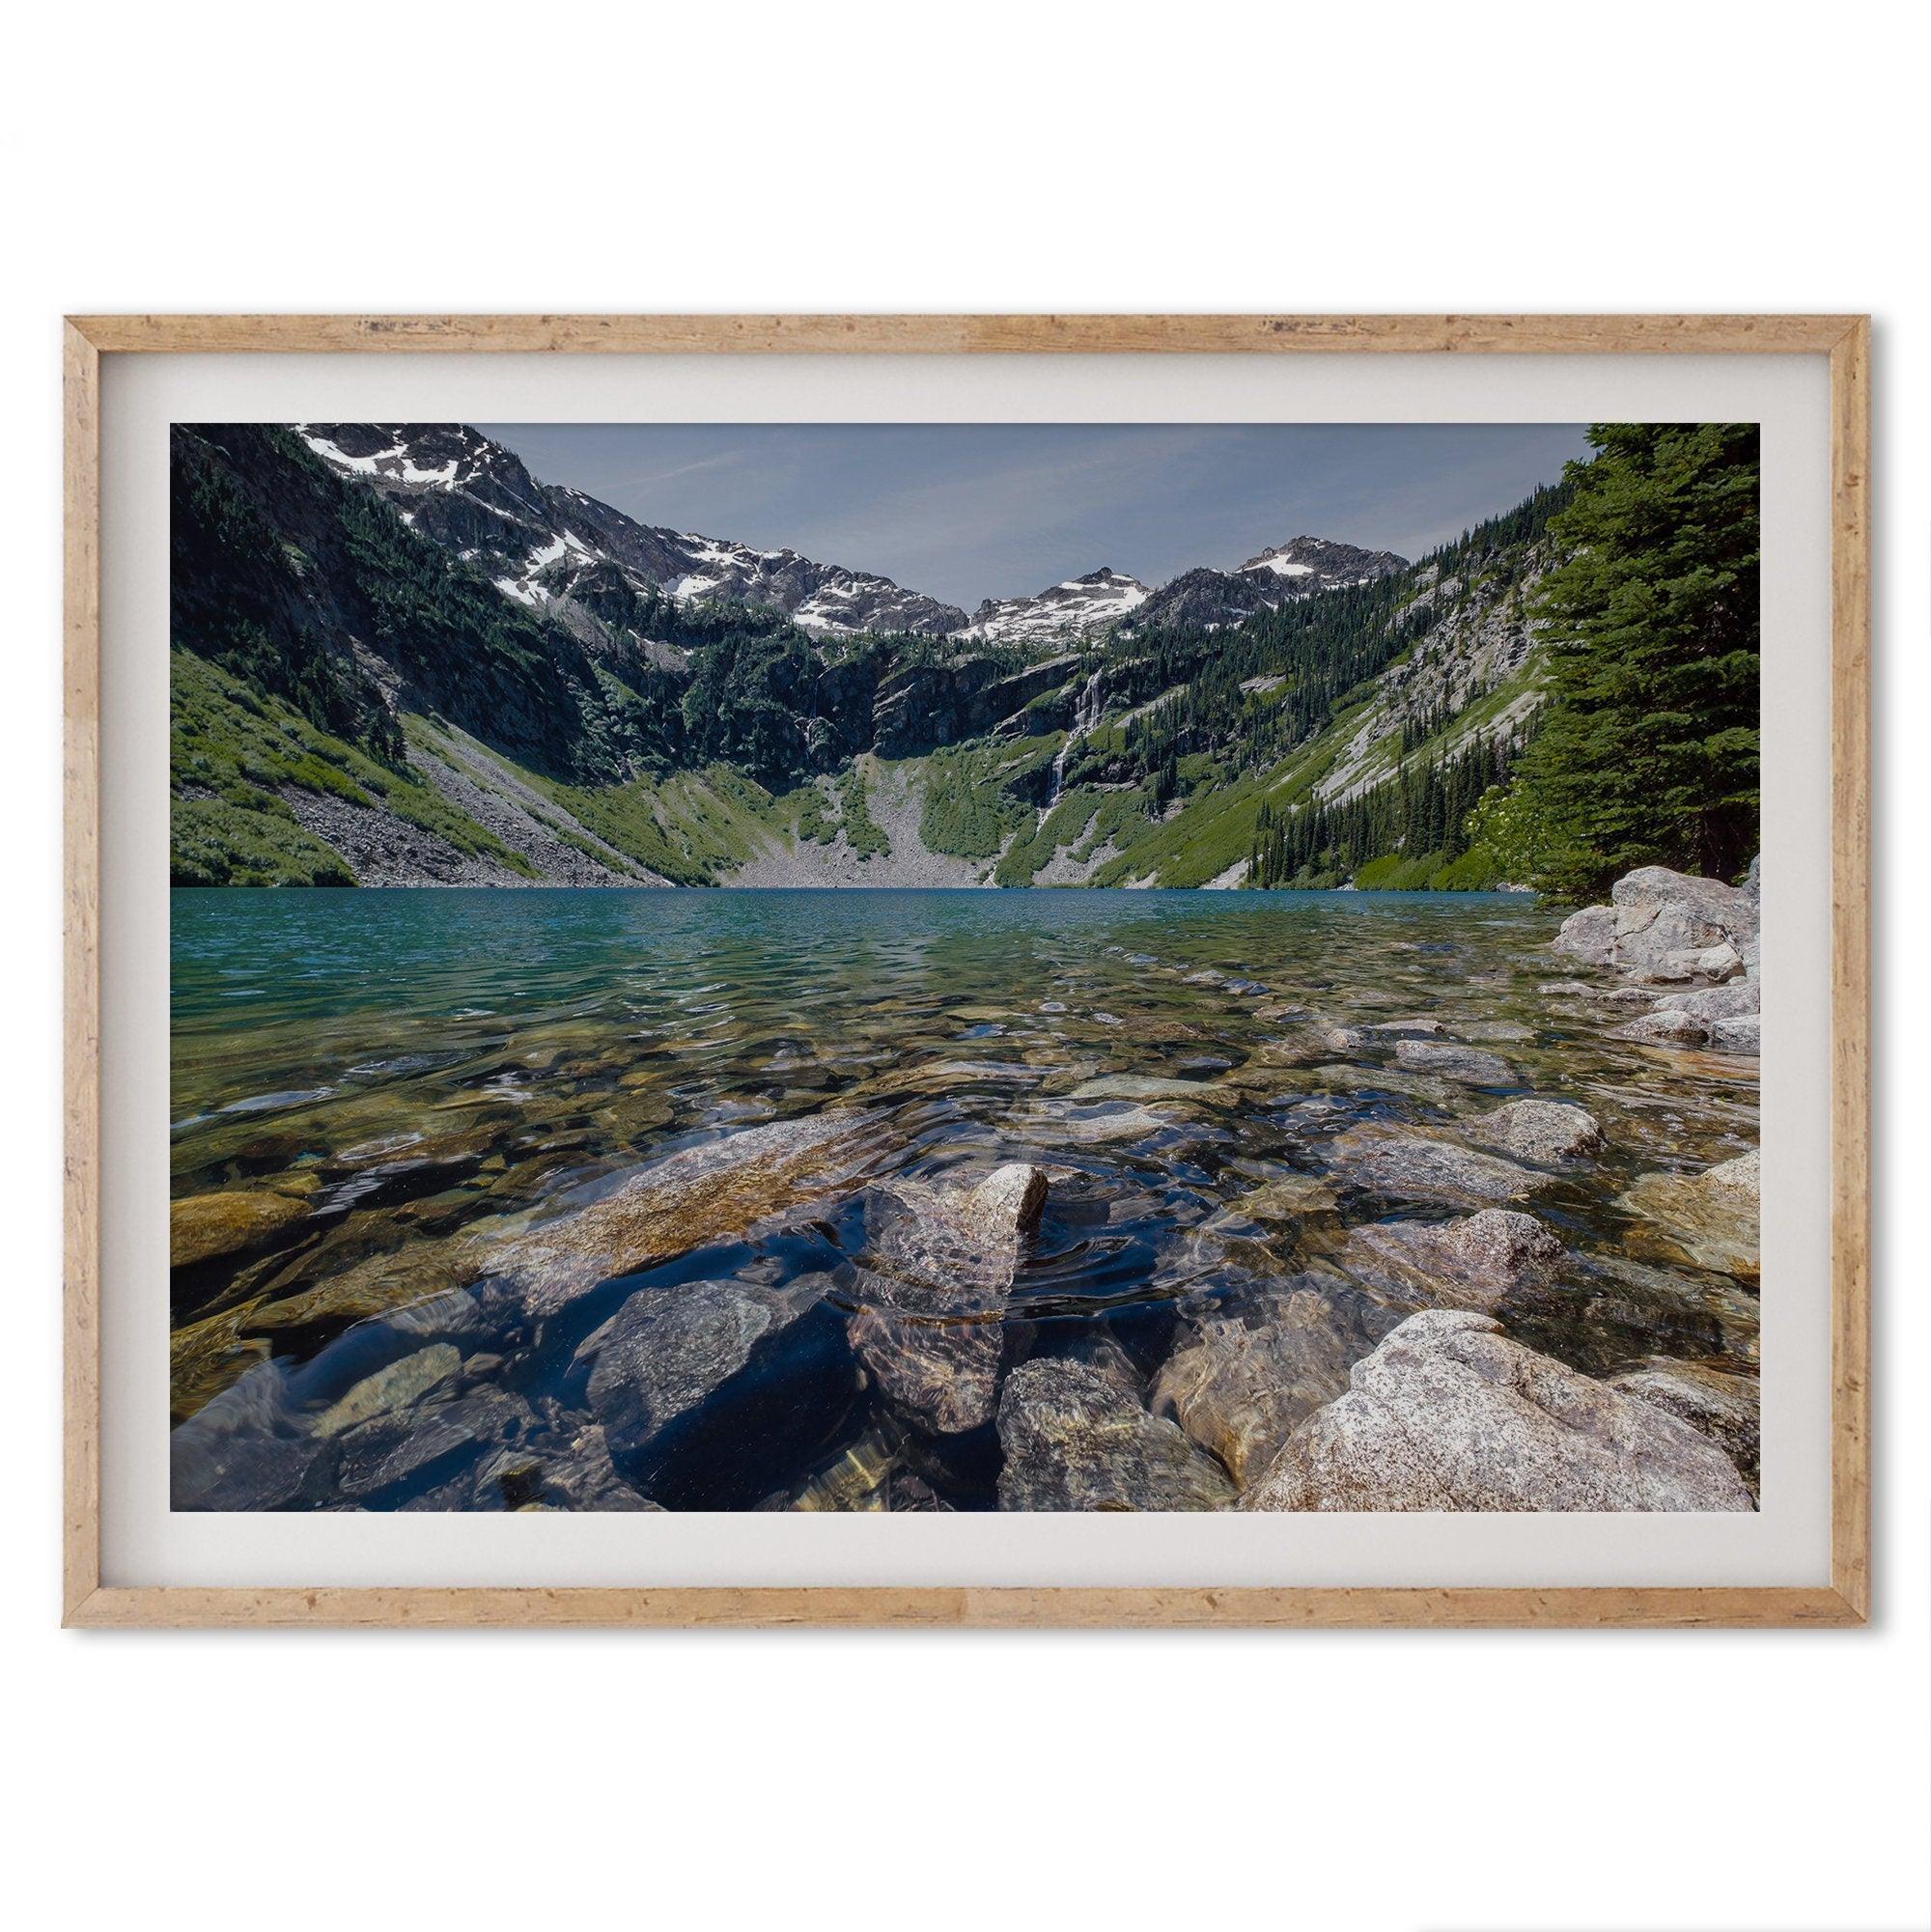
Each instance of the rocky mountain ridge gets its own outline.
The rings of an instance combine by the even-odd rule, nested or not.
[[[770,606],[814,631],[906,630],[943,634],[965,626],[966,612],[872,574],[816,562],[789,549],[759,549],[745,544],[643,524],[578,490],[538,483],[516,455],[471,429],[453,425],[305,424],[296,427],[310,448],[334,469],[377,491],[411,528],[430,536],[489,575],[502,593],[532,609],[573,604],[593,611],[621,584],[641,597],[655,593],[681,602],[721,600]]]
[[[1549,491],[1418,564],[1303,535],[1224,572],[1200,570],[1155,590],[1110,568],[977,612],[954,630],[812,629],[799,614],[837,597],[826,566],[641,525],[578,491],[538,483],[514,454],[470,429],[305,424],[298,434],[261,426],[178,426],[175,434],[176,882],[1240,884],[1262,814],[1374,791],[1477,733],[1498,742],[1519,732],[1535,703],[1533,628],[1525,613]],[[902,621],[914,592],[864,577]],[[793,614],[757,590],[776,583]]]
[[[1399,573],[1406,559],[1301,534],[1228,571],[1200,567],[1156,588],[1106,566],[1028,596],[985,600],[971,614],[874,573],[816,562],[789,548],[761,549],[740,542],[647,525],[575,489],[539,483],[516,454],[467,426],[305,423],[295,427],[310,449],[332,469],[378,493],[409,527],[446,546],[527,609],[552,609],[581,630],[585,618],[624,629],[619,587],[682,602],[723,601],[776,608],[810,632],[835,636],[869,631],[911,631],[976,641],[1057,647],[1093,640],[1116,625],[1227,625],[1293,600]]]

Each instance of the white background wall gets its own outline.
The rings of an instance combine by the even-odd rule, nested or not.
[[[4,442],[9,919],[7,1459],[16,1569],[4,1605],[10,1895],[33,1924],[143,1922],[177,1909],[212,1927],[868,1919],[929,1926],[1194,1923],[1354,1928],[1875,1928],[1927,1925],[1927,1278],[1913,1196],[1923,1175],[1921,855],[1931,378],[1921,59],[1892,8],[1682,5],[1107,9],[1020,6],[459,7],[100,5],[30,11],[11,31]],[[1855,310],[1877,314],[1881,993],[1878,1620],[1838,1635],[244,1637],[61,1635],[57,1626],[57,318],[64,310],[130,309]]]

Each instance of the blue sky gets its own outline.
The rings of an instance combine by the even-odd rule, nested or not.
[[[1559,476],[1565,460],[1588,453],[1581,425],[494,425],[476,426],[518,453],[540,481],[574,486],[640,519],[874,572],[968,609],[984,598],[1021,595],[1107,565],[1156,584],[1198,564],[1231,569],[1262,549],[1303,533],[1415,556]]]

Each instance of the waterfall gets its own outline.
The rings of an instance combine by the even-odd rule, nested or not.
[[[1069,753],[1077,740],[1090,732],[1099,721],[1102,702],[1103,671],[1096,668],[1086,680],[1076,702],[1074,721],[1053,760],[1048,798],[1041,813],[1041,821],[1057,803],[1061,796],[1064,770]]]

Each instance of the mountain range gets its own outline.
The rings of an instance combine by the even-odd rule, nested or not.
[[[967,611],[860,568],[647,524],[573,488],[537,481],[512,450],[460,424],[178,425],[173,436],[174,877],[178,883],[1234,883],[1243,874],[1262,812],[1334,803],[1518,735],[1533,708],[1533,627],[1523,598],[1548,561],[1543,532],[1558,490],[1545,490],[1422,562],[1301,534],[1228,569],[1205,564],[1153,586],[1106,566]]]

